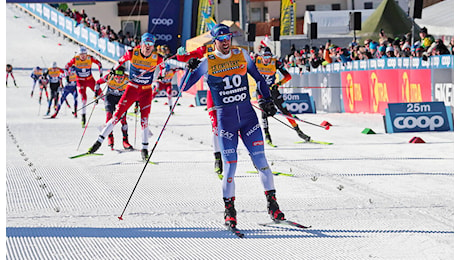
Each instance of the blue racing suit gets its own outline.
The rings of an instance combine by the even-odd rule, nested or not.
[[[250,96],[247,72],[256,80],[258,90],[267,101],[271,99],[269,89],[264,79],[259,72],[245,49],[232,47],[229,54],[225,55],[217,51],[208,54],[208,56],[202,59],[199,65],[190,75],[184,87],[184,92],[191,87],[204,75],[210,90],[217,116],[218,137],[222,156],[224,161],[223,172],[223,181],[222,185],[224,198],[230,198],[235,196],[235,182],[234,178],[237,164],[237,154],[238,136],[240,136],[249,153],[254,164],[258,170],[263,186],[266,191],[275,189],[272,172],[266,159],[264,151],[264,141],[257,116],[250,102]],[[183,77],[183,82],[188,77]],[[183,86],[184,82],[180,84]]]

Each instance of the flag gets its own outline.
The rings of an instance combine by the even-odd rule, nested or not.
[[[215,24],[215,20],[211,17],[214,17],[215,3],[215,1],[211,0],[201,0],[199,1],[198,14],[196,35],[200,35],[208,31],[208,24],[212,23],[213,20]],[[210,19],[212,19],[211,23]]]
[[[280,35],[295,35],[296,33],[296,5],[295,0],[281,0],[281,4],[280,27]]]

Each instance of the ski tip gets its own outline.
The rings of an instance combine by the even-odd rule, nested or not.
[[[326,127],[325,125],[325,130],[329,130],[330,128],[330,126],[328,124]]]

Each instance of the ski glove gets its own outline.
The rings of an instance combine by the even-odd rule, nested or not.
[[[277,112],[277,110],[272,100],[270,99],[266,100],[262,98],[258,100],[258,102],[260,107],[263,111],[263,112],[267,114],[267,116],[274,116]]]
[[[193,70],[197,68],[201,61],[199,59],[195,58],[191,58],[187,63],[187,66],[189,70]]]

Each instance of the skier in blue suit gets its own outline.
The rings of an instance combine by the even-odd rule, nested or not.
[[[223,197],[225,205],[225,224],[231,227],[235,227],[237,223],[236,218],[236,211],[234,206],[235,194],[235,182],[234,178],[237,165],[237,154],[238,136],[240,136],[248,151],[253,162],[259,173],[268,203],[268,212],[273,220],[284,220],[284,215],[280,210],[275,195],[275,189],[273,175],[264,153],[264,140],[257,116],[251,104],[247,72],[257,81],[257,88],[262,97],[259,101],[259,105],[268,115],[272,116],[277,112],[270,95],[270,91],[264,79],[259,72],[246,50],[231,45],[232,34],[228,26],[219,23],[211,31],[215,48],[214,52],[199,61],[195,58],[189,60],[188,65],[190,75],[184,87],[184,91],[188,90],[204,75],[211,92],[212,98],[217,114],[217,122],[219,143],[224,162],[223,171]],[[185,81],[185,76],[182,81]]]

